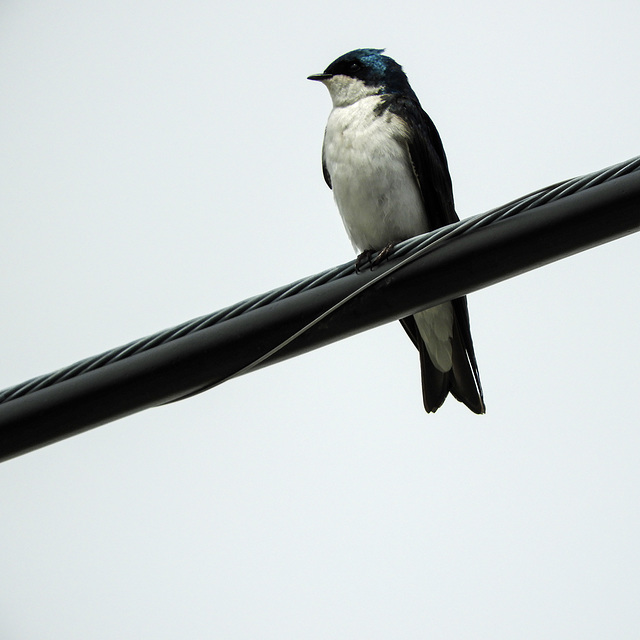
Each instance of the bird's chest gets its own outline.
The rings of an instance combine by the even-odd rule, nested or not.
[[[330,176],[335,199],[351,240],[357,250],[378,249],[390,243],[427,231],[426,218],[421,198],[409,159],[406,126],[402,120],[388,111],[379,115],[374,111],[380,97],[373,96],[346,107],[333,108],[327,124],[324,142],[323,161]]]

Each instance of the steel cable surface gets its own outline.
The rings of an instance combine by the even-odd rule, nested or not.
[[[143,410],[189,397],[247,372],[287,359],[488,286],[584,250],[640,230],[640,157],[599,172],[567,181],[537,191],[504,206],[399,244],[377,268],[356,273],[354,261],[134,342],[0,392],[0,462]]]
[[[353,274],[355,270],[355,260],[248,299],[226,308],[85,359],[51,373],[40,376],[0,391],[0,405],[95,370],[203,330],[246,313]],[[640,170],[640,156],[593,173],[564,181],[539,190],[485,213],[464,219],[460,222],[408,240],[396,245],[389,255],[389,259],[400,257],[408,258],[407,262],[423,255],[444,242],[479,228],[488,226],[549,203],[633,173]],[[403,260],[396,268],[405,265]],[[245,366],[243,370],[250,369],[251,365]]]

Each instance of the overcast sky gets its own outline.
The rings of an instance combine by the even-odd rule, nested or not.
[[[470,295],[471,322],[488,411],[478,417],[451,398],[435,416],[423,412],[417,352],[397,322],[232,381],[192,399],[147,411],[0,464],[0,638],[11,640],[242,638],[633,638],[640,626],[640,436],[638,405],[640,366],[638,263],[640,236],[631,236]],[[438,127],[447,151],[460,217],[477,214],[551,183],[599,169],[640,154],[638,47],[640,8],[637,1],[413,2],[260,2],[5,0],[0,4],[0,246],[3,338],[0,342],[0,389],[349,260],[353,252],[321,172],[320,149],[331,100],[323,87],[305,79],[351,48],[382,47],[403,65],[418,96]]]

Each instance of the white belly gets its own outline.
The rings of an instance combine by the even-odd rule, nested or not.
[[[379,101],[379,96],[370,96],[348,106],[334,108],[330,115],[325,134],[323,155],[325,164],[331,177],[333,193],[347,232],[356,250],[380,249],[389,244],[428,231],[427,217],[410,162],[406,141],[407,135],[404,121],[387,111],[381,116],[374,115],[374,107]]]
[[[356,251],[361,252],[368,249],[381,249],[387,245],[429,231],[427,216],[409,158],[406,126],[400,118],[388,112],[380,116],[375,115],[374,108],[380,96],[370,96],[347,106],[333,108],[329,118],[324,138],[323,159],[330,176],[335,199],[349,237]],[[440,371],[447,372],[452,366],[453,309],[449,302],[414,315],[420,333],[427,346],[430,359]]]

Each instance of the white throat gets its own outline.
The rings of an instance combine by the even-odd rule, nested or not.
[[[334,107],[343,107],[351,105],[364,98],[373,95],[379,94],[379,88],[368,86],[361,80],[352,78],[344,75],[337,75],[322,81],[327,88],[328,88]]]

